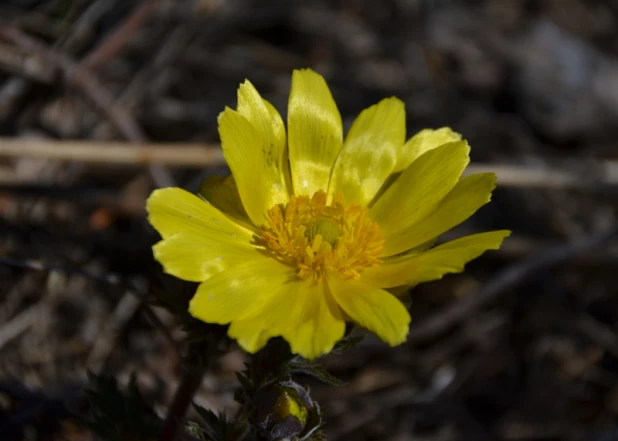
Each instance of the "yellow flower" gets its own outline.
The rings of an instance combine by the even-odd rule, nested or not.
[[[232,173],[229,178],[209,178],[202,187],[200,197],[178,188],[156,189],[147,202],[150,222],[164,239],[154,246],[154,255],[168,273],[185,280],[201,282],[190,304],[190,313],[201,321],[230,325],[228,333],[248,352],[257,352],[271,337],[282,336],[290,345],[292,351],[310,359],[330,351],[344,334],[345,322],[350,320],[373,332],[393,347],[406,340],[410,318],[407,309],[389,290],[441,278],[444,274],[462,271],[465,264],[489,249],[497,249],[509,231],[497,231],[472,235],[431,248],[437,237],[469,217],[490,199],[496,175],[486,173],[460,178],[469,161],[469,145],[450,129],[424,130],[405,142],[405,106],[398,98],[387,98],[360,113],[344,139],[340,114],[323,77],[309,69],[294,71],[289,99],[287,133],[279,112],[262,97],[248,80],[239,87],[237,110],[226,108],[218,118],[223,153]]]

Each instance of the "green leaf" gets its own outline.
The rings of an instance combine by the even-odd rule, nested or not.
[[[291,373],[293,374],[298,373],[308,375],[317,379],[327,384],[335,386],[341,386],[346,384],[345,382],[339,379],[328,372],[325,367],[318,362],[305,360],[305,359],[300,358],[297,360],[291,361],[288,365]]]
[[[90,402],[89,415],[85,418],[78,418],[79,422],[104,441],[123,441],[127,439],[156,440],[163,425],[162,421],[147,402],[143,398],[137,384],[136,376],[132,374],[126,393],[120,390],[114,377],[89,374],[90,386],[85,392]]]
[[[343,338],[336,343],[331,353],[341,354],[353,348],[363,340],[364,336],[352,336],[349,334]]]
[[[194,424],[191,430],[200,430],[202,438],[211,441],[232,441],[239,440],[246,430],[246,424],[236,420],[229,420],[223,413],[217,414],[200,406],[194,405],[194,407],[201,419],[201,424]]]

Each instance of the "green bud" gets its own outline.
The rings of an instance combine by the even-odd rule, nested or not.
[[[292,388],[278,386],[280,393],[274,406],[272,412],[275,418],[282,420],[289,416],[293,416],[301,422],[303,426],[307,423],[308,414],[308,409],[296,390]]]
[[[308,393],[303,387],[292,381],[283,381],[266,385],[257,392],[254,399],[255,410],[254,415],[255,421],[262,433],[268,441],[297,440],[306,439],[307,435],[315,430],[319,424],[313,423],[321,420],[319,416],[319,407],[311,399]]]

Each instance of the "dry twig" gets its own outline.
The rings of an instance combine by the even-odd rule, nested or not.
[[[12,340],[24,332],[37,321],[40,317],[44,315],[48,308],[48,302],[44,299],[34,305],[23,311],[11,320],[7,322],[0,327],[0,349]]]
[[[97,106],[127,140],[138,143],[143,143],[148,139],[130,114],[120,106],[115,104],[107,91],[88,71],[82,69],[68,57],[53,50],[37,40],[10,26],[0,26],[0,38],[11,42],[22,50],[30,52],[39,56],[54,69],[60,70],[67,84],[79,90]],[[162,187],[173,185],[173,180],[168,172],[162,167],[152,165],[148,168],[156,184]]]
[[[138,166],[158,164],[173,167],[200,168],[224,166],[225,162],[220,147],[215,145],[199,144],[140,144],[134,145],[118,142],[59,141],[7,138],[0,138],[0,157],[28,157],[101,164],[118,164]],[[606,160],[588,161],[585,166],[578,170],[573,170],[560,164],[537,167],[526,165],[504,164],[471,164],[466,170],[465,175],[486,172],[497,173],[499,186],[508,187],[533,188],[593,188],[601,186],[618,186],[618,161]],[[576,163],[574,159],[565,163]]]
[[[466,170],[465,175],[477,173],[490,172],[495,173],[498,177],[498,185],[503,186],[549,188],[579,188],[599,186],[613,186],[618,185],[618,161],[607,160],[587,161],[583,167],[574,168],[570,166],[555,166],[536,167],[528,165],[498,164],[471,164]],[[568,164],[582,162],[578,160],[573,159],[564,162]]]
[[[108,35],[106,39],[89,53],[85,59],[80,64],[80,74],[88,73],[93,71],[107,62],[123,49],[130,40],[132,36],[144,23],[150,16],[154,10],[159,0],[146,0],[143,4],[136,8],[123,23],[116,27],[112,33]]]
[[[128,291],[121,299],[118,303],[111,317],[107,323],[103,331],[96,341],[94,346],[89,355],[86,363],[88,370],[98,374],[101,371],[114,348],[115,344],[125,327],[141,306],[142,302],[135,293]]]
[[[107,335],[117,331],[125,321],[132,317],[137,307],[142,306],[142,310],[147,319],[151,322],[153,328],[157,328],[163,332],[164,336],[172,348],[178,353],[177,344],[167,328],[148,303],[146,293],[141,293],[129,283],[116,274],[111,273],[105,274],[96,274],[77,268],[50,264],[34,260],[26,260],[4,257],[0,257],[0,264],[38,271],[56,271],[63,274],[78,275],[98,283],[102,283],[114,286],[124,286],[128,290],[114,312],[114,318]],[[0,329],[0,349],[3,344],[3,332],[12,338],[20,334],[15,334],[15,329],[19,330],[25,325],[21,322],[28,323],[26,319],[31,316],[25,315],[17,325],[10,325],[12,321]],[[104,358],[106,346],[101,346],[101,348],[91,354],[91,361],[95,367]],[[129,299],[127,294],[132,294],[134,299]],[[110,339],[102,340],[101,345]]]
[[[0,157],[26,157],[41,158],[64,161],[75,161],[89,163],[115,165],[119,164],[144,166],[155,164],[171,166],[194,167],[198,168],[219,166],[225,164],[222,153],[220,148],[206,145],[194,145],[180,144],[176,145],[138,144],[130,144],[119,142],[60,141],[5,138],[0,138]]]

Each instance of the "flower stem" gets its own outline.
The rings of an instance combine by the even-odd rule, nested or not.
[[[182,425],[188,408],[195,394],[199,388],[206,370],[206,366],[191,366],[183,368],[181,379],[168,412],[162,433],[158,441],[174,441]]]

